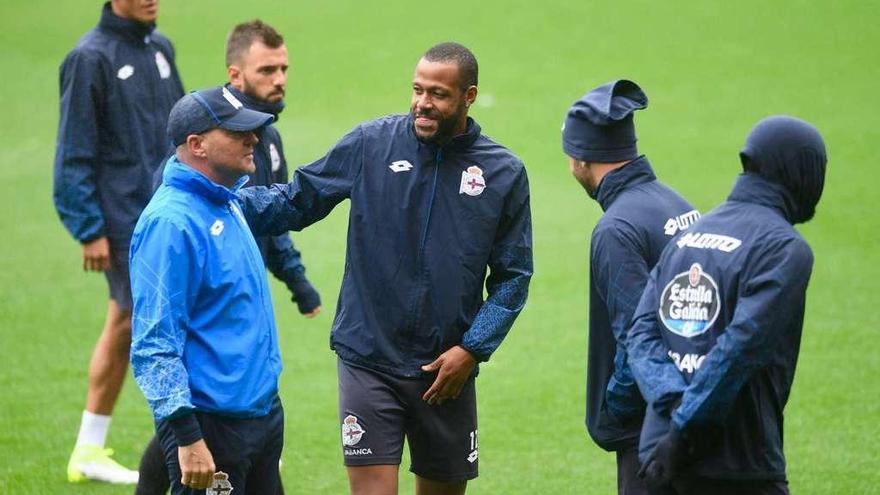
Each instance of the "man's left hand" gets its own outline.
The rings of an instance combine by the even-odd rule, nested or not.
[[[471,375],[477,362],[471,353],[460,346],[454,346],[442,354],[434,361],[421,367],[423,371],[432,372],[437,371],[437,377],[431,386],[423,396],[423,400],[432,405],[439,405],[449,399],[457,399],[463,387]]]
[[[649,487],[656,489],[669,486],[674,478],[678,476],[691,459],[691,452],[682,432],[673,425],[668,432],[658,443],[638,472],[638,476],[643,479]]]
[[[312,318],[320,313],[321,305],[321,300],[319,294],[310,283],[308,280],[303,278],[293,284],[293,295],[292,300],[297,304],[299,312],[307,318]]]

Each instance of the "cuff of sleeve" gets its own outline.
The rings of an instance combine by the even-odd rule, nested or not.
[[[200,425],[194,413],[188,413],[181,416],[168,420],[168,423],[174,434],[177,441],[178,446],[187,446],[203,438]]]
[[[472,355],[477,362],[485,362],[489,360],[490,355],[484,356],[478,354],[477,352],[467,345],[461,342],[460,346],[465,350]]]

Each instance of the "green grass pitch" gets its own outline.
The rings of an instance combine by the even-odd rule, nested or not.
[[[291,165],[314,160],[356,123],[384,114],[407,111],[413,66],[421,53],[436,41],[457,40],[472,48],[481,64],[480,95],[472,113],[486,133],[517,152],[527,164],[532,188],[535,270],[529,303],[508,338],[478,378],[482,475],[468,488],[471,494],[611,494],[615,486],[614,459],[591,443],[583,427],[588,236],[601,211],[569,176],[560,145],[560,124],[570,103],[593,86],[623,76],[641,83],[652,103],[636,117],[640,150],[648,155],[661,178],[706,211],[724,199],[738,171],[737,153],[750,126],[764,115],[787,112],[815,123],[826,138],[830,159],[825,193],[814,221],[799,228],[814,248],[815,260],[799,366],[786,417],[786,450],[793,494],[880,494],[880,348],[878,172],[880,133],[876,92],[880,73],[880,3],[873,1],[746,0],[731,2],[549,0],[541,2],[464,1],[430,2],[332,0],[326,2],[163,0],[159,27],[176,43],[179,67],[188,90],[224,82],[223,47],[227,31],[237,22],[260,16],[286,35],[292,66],[285,111],[279,124]],[[0,494],[124,494],[131,488],[96,485],[68,486],[63,475],[84,403],[88,360],[103,319],[107,287],[102,276],[81,273],[79,248],[63,229],[51,205],[51,176],[58,107],[58,65],[79,36],[96,23],[101,2],[78,0],[3,0],[0,9],[0,174],[3,206],[0,218]],[[283,478],[289,494],[347,494],[336,414],[335,358],[327,344],[343,266],[347,209],[343,204],[325,221],[293,237],[324,300],[324,313],[313,321],[302,320],[281,284],[272,281],[285,369],[280,386],[287,414]],[[143,396],[129,378],[117,407],[109,439],[121,462],[134,467],[153,427]],[[405,459],[400,493],[413,493]]]

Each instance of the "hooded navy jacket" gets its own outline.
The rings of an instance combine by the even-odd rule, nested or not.
[[[363,123],[341,139],[324,157],[296,171],[290,184],[242,189],[239,193],[245,215],[256,235],[299,230],[325,217],[341,200],[351,199],[345,269],[330,345],[347,362],[405,377],[425,376],[420,367],[455,345],[460,345],[485,362],[502,342],[524,305],[532,272],[531,229],[528,181],[523,163],[511,152],[480,133],[479,124],[468,118],[467,131],[440,148],[420,141],[414,133],[412,117],[400,114]],[[483,300],[484,280],[488,298]]]
[[[812,250],[791,224],[798,219],[796,200],[784,186],[748,172],[739,177],[727,201],[701,219],[667,246],[649,279],[634,318],[628,341],[629,361],[640,388],[649,405],[639,451],[643,461],[672,423],[697,443],[705,443],[688,472],[696,476],[724,479],[785,480],[785,461],[783,453],[783,409],[789,396],[797,360],[804,315],[805,297],[813,261]]]
[[[127,245],[137,220],[152,195],[152,175],[171,149],[166,133],[166,121],[171,108],[184,92],[174,61],[174,51],[170,41],[155,30],[155,25],[147,25],[118,17],[111,11],[109,2],[104,5],[99,25],[83,36],[60,66],[60,116],[54,170],[54,202],[62,222],[76,240],[86,242],[105,235],[116,245]]]
[[[699,213],[677,193],[657,180],[647,158],[642,155],[626,165],[607,174],[602,180],[594,198],[605,212],[593,231],[591,242],[590,267],[590,298],[586,425],[591,436],[599,446],[608,450],[632,449],[637,445],[645,405],[626,362],[626,337],[628,326],[649,274],[669,240],[699,218]]]

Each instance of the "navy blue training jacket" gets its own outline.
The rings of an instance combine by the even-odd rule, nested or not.
[[[728,199],[668,245],[650,277],[634,318],[628,341],[629,362],[648,405],[639,453],[643,461],[669,427],[670,420],[694,441],[706,443],[689,471],[692,475],[720,479],[785,480],[785,461],[783,453],[783,410],[789,395],[796,366],[803,323],[806,291],[814,259],[807,243],[792,227],[794,200],[783,186],[752,174],[741,175]]]
[[[155,26],[121,18],[112,13],[108,2],[104,6],[99,24],[83,36],[60,66],[60,114],[54,170],[54,202],[62,222],[75,239],[83,243],[106,235],[114,245],[127,245],[137,220],[152,195],[152,175],[171,149],[166,133],[167,118],[173,104],[183,95],[183,87],[174,62],[174,51],[170,41],[155,30]]]
[[[593,231],[591,242],[590,267],[590,298],[586,425],[591,436],[600,447],[609,450],[633,448],[637,446],[645,405],[628,366],[625,346],[629,324],[649,274],[669,240],[699,218],[699,212],[677,193],[657,180],[647,158],[643,155],[625,166],[606,174],[594,197],[605,212]]]
[[[322,158],[297,170],[290,184],[242,189],[239,193],[245,215],[256,235],[301,229],[325,217],[341,200],[351,199],[345,271],[331,337],[331,347],[347,362],[405,377],[425,376],[420,367],[457,344],[485,362],[502,342],[525,303],[529,281],[532,274],[531,229],[528,181],[523,163],[508,150],[480,133],[479,124],[468,118],[467,131],[441,148],[417,140],[410,115],[395,115],[363,123],[345,136]],[[488,298],[483,300],[484,280]]]

